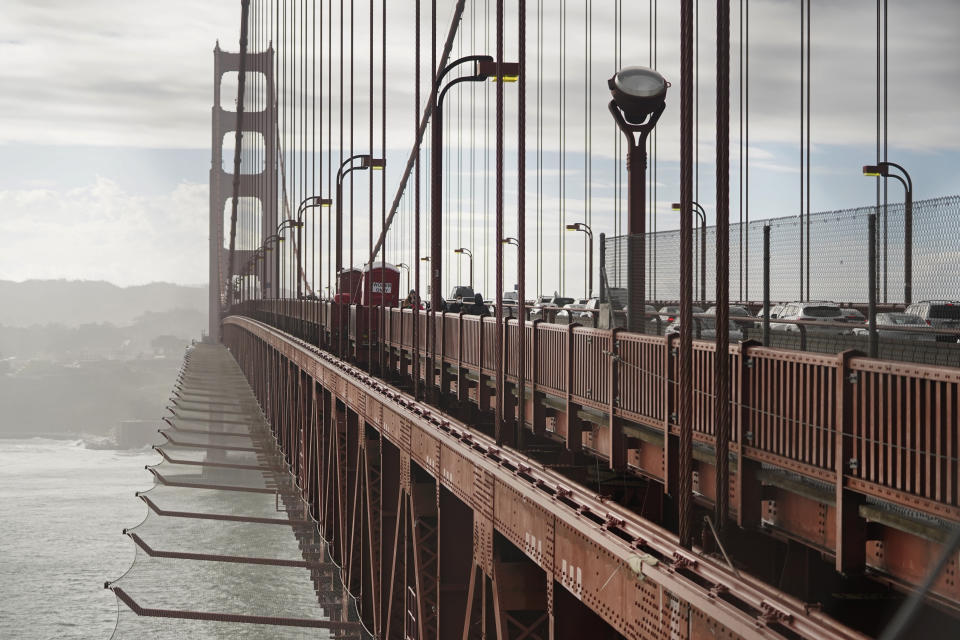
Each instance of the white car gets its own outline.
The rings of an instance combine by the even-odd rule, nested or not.
[[[806,334],[835,335],[843,330],[844,317],[841,308],[836,303],[816,301],[798,301],[786,304],[778,316],[778,320],[795,320],[825,322],[836,324],[836,328],[822,325],[805,325]],[[789,333],[801,333],[800,324],[776,323],[770,327],[774,330]]]

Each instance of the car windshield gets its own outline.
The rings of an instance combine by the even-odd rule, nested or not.
[[[810,317],[821,318],[832,318],[841,316],[842,314],[841,310],[837,307],[831,306],[808,306],[803,309],[803,314]]]
[[[563,306],[569,304],[573,304],[575,299],[559,297],[554,299],[554,303],[558,306]]]
[[[932,304],[930,307],[929,317],[932,319],[937,319],[960,320],[960,304]]]

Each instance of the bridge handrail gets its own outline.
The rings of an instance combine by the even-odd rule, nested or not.
[[[731,368],[732,440],[735,451],[823,483],[837,483],[847,476],[858,482],[861,491],[901,505],[960,522],[960,443],[956,426],[960,420],[960,369],[871,359],[856,353],[831,355],[774,348],[750,342],[731,344],[728,353]],[[626,421],[629,427],[664,437],[678,431],[676,335],[657,336],[534,321],[527,325],[526,383],[533,392]],[[457,313],[436,313],[435,355],[448,365],[475,370],[482,383],[495,375],[496,319]],[[713,369],[717,351],[713,341],[694,340],[694,442],[713,447]],[[371,321],[374,347],[412,353],[411,309],[386,308],[388,329],[381,343],[376,322]],[[236,309],[296,335],[303,330],[302,308],[268,301]],[[516,382],[517,320],[508,318],[504,326],[507,348],[504,359],[507,381]],[[301,333],[316,343],[336,333],[334,303],[324,302],[333,323]],[[584,444],[605,458],[611,458],[611,442],[609,438]],[[421,313],[419,353],[426,358],[428,313]],[[838,328],[843,323],[815,321],[783,321]],[[394,317],[402,327],[402,335],[393,334]],[[372,318],[379,319],[380,308],[372,309]]]

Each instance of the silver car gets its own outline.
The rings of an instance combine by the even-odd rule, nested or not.
[[[906,313],[920,317],[927,325],[939,330],[944,329],[948,330],[957,329],[956,333],[939,335],[937,339],[941,341],[948,341],[952,342],[960,338],[960,302],[940,300],[938,301],[923,301],[911,304],[906,309]]]
[[[882,327],[927,328],[927,324],[920,316],[904,313],[880,313],[876,314],[877,333],[879,338],[907,341],[936,341],[936,335],[932,333],[886,329]],[[860,336],[868,336],[870,331],[866,328],[859,327],[854,330],[854,334]]]
[[[805,330],[807,334],[837,334],[841,332],[844,319],[842,310],[836,303],[819,301],[798,301],[787,304],[778,316],[778,320],[794,320],[828,322],[838,324],[835,329],[829,326],[817,325],[806,325]],[[772,325],[773,330],[791,333],[801,333],[800,324],[777,323]]]

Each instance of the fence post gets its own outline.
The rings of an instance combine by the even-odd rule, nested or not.
[[[663,368],[664,374],[663,381],[664,389],[661,396],[663,405],[663,436],[664,458],[664,493],[673,496],[677,495],[679,457],[677,438],[671,435],[671,425],[677,421],[677,375],[676,358],[674,354],[678,337],[676,333],[667,333],[663,339],[663,351],[662,356],[664,360]]]
[[[546,409],[542,402],[542,397],[537,391],[537,385],[539,381],[539,325],[542,321],[540,319],[532,320],[531,331],[531,378],[530,382],[532,397],[532,423],[534,433],[538,436],[543,436],[545,432],[546,418]]]
[[[463,403],[467,401],[468,394],[466,388],[467,385],[463,362],[463,311],[461,307],[458,317],[457,350],[457,398],[458,402]]]
[[[572,322],[567,326],[566,337],[566,364],[564,393],[566,402],[566,413],[567,425],[566,446],[569,451],[578,452],[582,450],[582,435],[583,425],[577,413],[578,408],[572,399],[574,377],[577,373],[574,367],[574,330],[579,324]]]
[[[763,331],[762,340],[763,346],[768,347],[770,343],[770,236],[771,228],[768,222],[763,228]]]
[[[606,260],[605,259],[606,254],[605,243],[605,233],[599,233],[599,270],[601,274],[599,281],[599,303],[603,303],[606,302],[605,277],[604,278]]]
[[[617,418],[616,411],[618,400],[617,392],[618,386],[618,373],[617,369],[618,355],[618,328],[612,327],[610,333],[610,343],[608,379],[609,404],[608,408],[609,414],[609,423],[611,442],[610,459],[609,457],[610,468],[616,471],[625,471],[627,467],[627,442],[623,430],[623,423]]]
[[[737,464],[737,472],[734,480],[737,505],[737,525],[748,529],[761,526],[762,489],[759,477],[760,463],[745,456],[745,447],[752,446],[755,421],[751,404],[754,386],[754,370],[757,366],[752,351],[760,345],[754,340],[748,340],[740,343],[740,359],[737,373],[738,377],[737,398],[738,415],[735,445]]]
[[[876,214],[868,214],[868,312],[869,354],[870,358],[878,358],[878,352],[876,318],[877,286],[877,279]]]
[[[863,502],[863,495],[846,488],[846,472],[856,468],[853,404],[854,389],[857,379],[849,367],[850,359],[859,354],[851,349],[838,354],[836,372],[836,400],[835,465],[835,543],[835,570],[843,574],[860,573],[866,563],[866,525],[859,515],[859,507]]]

